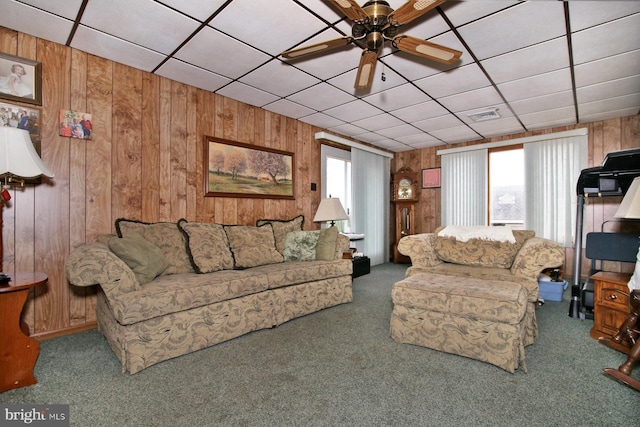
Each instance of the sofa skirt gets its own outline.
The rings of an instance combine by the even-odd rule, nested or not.
[[[253,331],[274,327],[287,321],[332,306],[352,301],[352,283],[351,276],[345,276],[265,291],[221,302],[174,313],[128,325],[122,325],[116,321],[102,292],[98,294],[96,313],[99,331],[103,334],[115,354],[121,362],[123,372],[134,374],[159,362],[180,356],[235,338]]]

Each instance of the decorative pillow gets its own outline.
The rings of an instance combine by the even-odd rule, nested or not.
[[[271,224],[273,228],[273,233],[274,233],[276,249],[281,253],[283,253],[285,246],[285,242],[287,233],[297,231],[303,231],[304,215],[300,215],[289,220],[260,219],[256,221],[256,226],[259,227],[267,224]]]
[[[314,231],[299,231],[287,233],[285,247],[283,254],[285,261],[312,261],[316,259],[316,246],[320,236],[320,230]]]
[[[472,238],[465,242],[462,242],[453,237],[444,237],[437,235],[442,229],[442,226],[435,230],[436,236],[435,250],[438,258],[444,261],[465,265],[506,268],[510,268],[514,260],[516,255],[526,240],[534,236],[535,232],[528,230],[513,230],[513,236],[515,239],[515,243],[488,240]]]
[[[150,282],[164,271],[168,267],[168,263],[163,253],[158,247],[144,239],[141,235],[135,233],[120,238],[115,236],[110,238],[108,242],[108,247],[132,269],[139,283],[143,285]]]
[[[163,273],[164,275],[194,272],[188,255],[186,238],[177,225],[177,223],[162,222],[154,223],[148,223],[120,218],[116,220],[115,225],[118,236],[121,237],[133,234],[139,234],[146,240],[157,246],[164,254],[169,266]]]
[[[207,273],[234,268],[233,256],[229,248],[227,236],[221,224],[188,222],[187,220],[183,219],[178,221],[178,227],[186,234],[188,246],[188,251],[194,270],[198,273]]]
[[[335,259],[335,255],[338,236],[339,231],[337,227],[333,226],[321,230],[316,248],[316,260],[331,260]]]
[[[283,262],[283,257],[281,253],[276,250],[273,229],[271,224],[267,224],[259,227],[236,225],[225,225],[224,227],[229,243],[230,248],[234,258],[235,268],[242,269],[268,264]]]

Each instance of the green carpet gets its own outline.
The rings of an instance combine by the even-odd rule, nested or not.
[[[385,264],[373,267],[370,274],[354,279],[354,302],[295,319],[274,329],[255,332],[219,345],[155,365],[135,375],[121,374],[120,363],[96,330],[43,341],[35,371],[39,384],[0,394],[0,403],[70,404],[71,426],[82,426],[361,426],[640,426],[640,393],[611,379],[602,373],[602,368],[619,366],[626,357],[589,337],[592,320],[581,321],[567,316],[569,291],[565,291],[565,302],[548,302],[537,310],[541,338],[526,350],[528,372],[509,373],[489,364],[416,346],[397,344],[389,338],[390,294],[392,284],[403,278],[406,265]],[[640,376],[638,366],[633,375]]]

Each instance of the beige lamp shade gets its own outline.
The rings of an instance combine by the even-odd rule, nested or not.
[[[10,127],[0,127],[0,176],[10,175],[22,178],[35,178],[43,175],[49,178],[53,178],[54,174],[46,167],[38,155],[30,138],[28,131]]]
[[[614,216],[618,218],[640,219],[640,177],[636,177],[632,182]]]
[[[331,221],[333,226],[333,221],[345,220],[349,219],[349,218],[342,205],[339,198],[326,198],[321,200],[320,204],[313,220],[315,222],[326,222]]]

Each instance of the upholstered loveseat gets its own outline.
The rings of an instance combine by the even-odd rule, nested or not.
[[[391,336],[395,341],[423,346],[488,362],[512,372],[520,366],[526,371],[524,347],[533,343],[539,334],[535,313],[538,297],[538,276],[544,269],[559,267],[564,263],[564,252],[561,246],[549,240],[536,237],[532,230],[512,230],[502,227],[440,227],[435,232],[408,236],[400,240],[397,250],[411,258],[412,265],[407,269],[404,280],[394,284],[392,291],[393,309],[391,321]]]
[[[123,372],[135,373],[156,363],[192,352],[260,329],[271,328],[290,320],[331,306],[352,301],[352,263],[341,256],[349,247],[349,239],[334,228],[315,231],[302,231],[304,218],[300,216],[289,221],[261,220],[254,226],[197,223],[181,220],[177,223],[146,223],[122,219],[116,221],[117,235],[101,236],[97,241],[74,249],[65,263],[68,280],[75,286],[99,285],[96,310],[98,327],[121,362]]]

